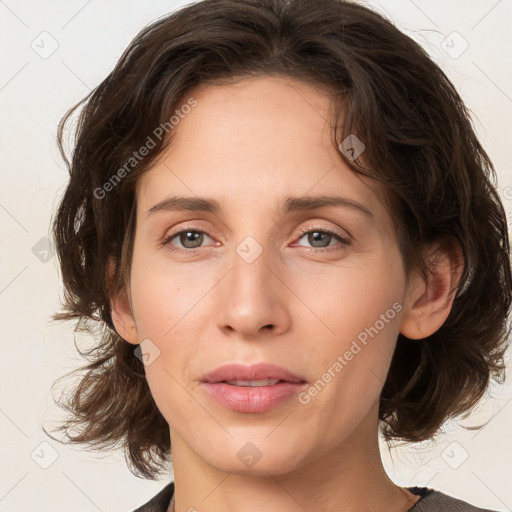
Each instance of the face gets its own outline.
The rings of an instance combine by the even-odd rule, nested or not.
[[[137,191],[137,218],[129,293],[138,338],[149,353],[145,371],[156,404],[170,425],[172,445],[184,447],[204,461],[224,471],[257,474],[290,472],[342,446],[365,421],[377,428],[376,406],[386,377],[400,329],[403,301],[407,292],[404,269],[390,215],[381,201],[376,184],[351,172],[331,142],[331,129],[327,120],[328,96],[304,83],[274,78],[257,78],[225,86],[200,86],[190,93],[198,104],[175,125],[175,139],[160,161],[139,180]],[[268,363],[280,366],[301,379],[299,384],[266,385],[260,389],[226,385],[205,386],[203,377],[226,362],[247,365]],[[217,393],[248,409],[237,410],[218,401],[207,391],[216,386]],[[178,196],[215,202],[216,209],[188,203],[169,200]],[[304,201],[325,196],[339,198],[325,204]],[[252,466],[243,458],[246,454],[262,458]]]

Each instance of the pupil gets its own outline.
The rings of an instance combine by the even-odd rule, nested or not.
[[[182,243],[184,247],[190,248],[194,248],[200,246],[202,241],[202,233],[191,231],[193,232],[186,232],[182,234],[181,239],[181,243]],[[192,242],[192,246],[188,245],[188,242]],[[194,242],[196,243],[194,246]]]
[[[326,236],[329,240],[330,235],[326,233],[318,232],[313,232],[308,235],[309,240],[308,240],[310,244],[316,247],[317,247],[316,242],[321,242],[322,237]]]

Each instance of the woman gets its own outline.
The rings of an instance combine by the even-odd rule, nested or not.
[[[82,327],[105,327],[83,378],[64,403],[72,415],[62,428],[70,441],[106,448],[122,443],[133,473],[152,479],[167,468],[171,457],[175,480],[137,511],[380,511],[483,510],[431,488],[396,486],[383,469],[378,443],[379,428],[387,440],[419,441],[431,438],[447,420],[470,410],[482,397],[491,379],[502,375],[512,285],[505,213],[492,181],[495,169],[473,131],[468,111],[447,77],[420,47],[381,16],[360,5],[341,0],[206,0],[188,6],[146,27],[129,46],[110,75],[84,100],[70,170],[70,180],[55,219],[54,233],[67,295],[60,319],[80,319]],[[58,127],[60,150],[65,126],[72,109]]]

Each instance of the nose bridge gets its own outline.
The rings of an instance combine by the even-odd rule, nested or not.
[[[259,213],[258,206],[246,204],[244,208],[240,208],[239,212],[246,212],[238,221],[238,229],[233,233],[238,240],[232,253],[233,279],[241,280],[240,284],[242,288],[256,286],[256,289],[263,284],[262,280],[268,280],[272,274],[268,268],[278,264],[279,254],[273,253],[275,246],[272,237],[275,233],[271,221]]]
[[[279,282],[279,270],[275,268],[279,261],[278,255],[272,254],[272,244],[268,237],[261,244],[254,236],[248,235],[234,248],[227,282],[226,299],[221,306],[220,327],[229,327],[244,336],[249,337],[256,335],[264,327],[271,327],[273,331],[281,331],[286,328],[289,317],[285,304],[283,293],[285,288],[283,284]]]
[[[271,289],[267,286],[272,278],[271,266],[275,264],[277,258],[272,255],[269,241],[262,240],[262,236],[260,236],[261,243],[253,235],[248,235],[236,246],[233,256],[232,287],[232,293],[239,295],[238,299],[243,298],[254,300],[272,300],[271,296],[266,294]]]

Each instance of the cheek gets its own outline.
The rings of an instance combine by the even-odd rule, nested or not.
[[[155,340],[176,339],[175,333],[185,324],[189,326],[201,323],[197,320],[203,317],[206,303],[204,299],[215,282],[218,273],[210,263],[191,263],[183,264],[171,263],[165,256],[140,253],[134,253],[130,288],[132,295],[132,301],[139,337],[148,337]]]
[[[339,411],[344,410],[346,414],[363,413],[379,395],[387,375],[399,332],[403,293],[405,284],[400,265],[391,259],[372,262],[367,260],[365,265],[355,265],[339,268],[336,274],[313,280],[314,287],[309,289],[309,303],[316,316],[307,314],[312,319],[309,325],[303,323],[304,340],[315,339],[314,346],[323,349],[309,351],[308,359],[315,370],[315,385],[304,398],[304,402],[335,405],[333,407],[322,407],[325,421],[340,422]],[[306,298],[306,287],[301,291]]]
[[[208,293],[212,285],[207,271],[192,269],[192,265],[173,266],[164,261],[152,261],[150,257],[143,258],[143,253],[134,253],[130,286],[132,297],[132,302],[139,339],[143,340],[148,339],[156,348],[158,355],[151,364],[145,366],[146,378],[155,402],[166,418],[187,420],[187,414],[197,406],[182,385],[190,380],[190,362],[195,360],[200,352],[201,340],[205,339],[204,328],[211,324],[211,317]]]
[[[372,309],[349,308],[338,316],[335,326],[338,330],[339,336],[330,338],[330,342],[323,344],[323,351],[311,351],[311,364],[315,371],[315,377],[308,388],[299,396],[304,420],[311,422],[319,428],[313,430],[317,435],[317,443],[329,445],[337,443],[341,438],[348,436],[378,401],[388,373],[398,334],[398,313],[387,300],[383,300],[381,309],[375,305]],[[379,317],[381,313],[385,315],[386,322]],[[330,429],[324,429],[324,425],[329,425]],[[350,316],[352,312],[358,316]]]
[[[349,259],[329,268],[316,268],[312,265],[308,267],[300,268],[290,286],[302,304],[301,314],[296,316],[295,320],[310,332],[316,329],[316,338],[323,338],[339,351],[348,343],[359,335],[364,338],[365,329],[375,325],[378,331],[389,331],[390,325],[397,332],[396,324],[405,287],[405,282],[399,260],[390,257],[384,258],[382,252],[373,256]]]

